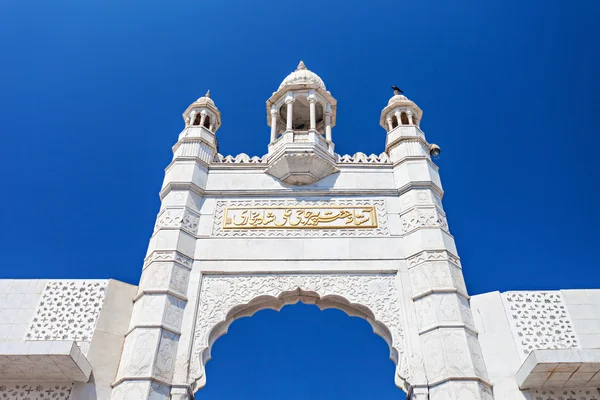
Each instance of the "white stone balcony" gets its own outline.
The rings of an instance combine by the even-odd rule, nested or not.
[[[0,381],[50,381],[87,382],[92,371],[92,367],[75,342],[71,340],[59,341],[44,341],[6,342],[0,344]]]
[[[600,349],[569,348],[571,349],[553,349],[535,350],[530,353],[516,375],[517,381],[520,389],[546,389],[569,388],[596,388],[600,386]]]
[[[332,142],[328,141],[317,131],[286,131],[274,142],[269,145],[268,162],[267,172],[271,175],[284,182],[293,185],[305,185],[314,183],[333,173],[338,172],[336,156],[334,152],[334,146]]]

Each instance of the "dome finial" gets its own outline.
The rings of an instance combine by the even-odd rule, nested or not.
[[[301,70],[305,70],[307,69],[303,61],[301,60],[298,65],[296,69],[296,71]]]
[[[208,90],[205,95],[204,97],[209,98],[210,98],[210,90]]]

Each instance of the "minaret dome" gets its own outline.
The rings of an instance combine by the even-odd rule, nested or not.
[[[218,130],[221,125],[221,116],[219,111],[210,95],[210,89],[204,96],[199,98],[188,107],[183,114],[184,122],[185,120],[186,127],[202,127],[214,133]]]

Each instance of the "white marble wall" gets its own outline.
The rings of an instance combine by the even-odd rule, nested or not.
[[[114,381],[133,304],[133,297],[137,291],[137,287],[111,280],[0,280],[0,397],[18,400],[59,399],[85,399],[104,400],[110,397],[111,385]],[[75,358],[69,360],[87,368],[91,365],[92,371],[88,384],[50,380],[60,375],[60,370],[53,371],[57,366],[47,364],[53,360],[58,363],[60,356],[60,348],[76,347]],[[29,381],[16,381],[15,366],[24,370],[23,378]],[[38,361],[43,364],[43,368],[35,367]],[[77,356],[87,359],[78,361]],[[30,381],[35,375],[35,383]]]
[[[565,302],[575,330],[579,339],[579,345],[583,348],[600,348],[600,290],[561,290]]]
[[[486,293],[471,297],[471,307],[490,381],[493,385],[495,399],[557,400],[570,398],[588,400],[600,398],[598,391],[594,389],[571,388],[519,391],[515,375],[531,350],[539,348],[557,349],[574,347],[583,348],[600,348],[600,290],[560,290],[562,291],[512,292],[502,293],[496,292]]]
[[[0,342],[18,342],[24,340],[42,293],[46,284],[46,280],[19,280],[7,279],[5,280],[0,280]]]

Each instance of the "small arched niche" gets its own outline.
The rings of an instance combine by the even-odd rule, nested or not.
[[[409,125],[409,121],[407,113],[404,111],[402,111],[401,114],[401,124],[404,125]]]
[[[399,122],[396,116],[394,115],[391,117],[392,129],[395,129],[399,124]]]
[[[208,130],[211,124],[211,119],[210,115],[206,115],[205,118],[203,126],[204,127]]]
[[[199,126],[201,122],[201,114],[199,113],[197,113],[193,122],[194,127],[195,126]]]

